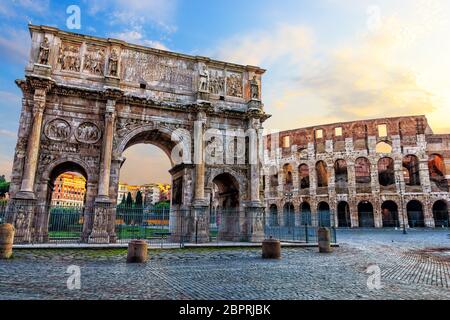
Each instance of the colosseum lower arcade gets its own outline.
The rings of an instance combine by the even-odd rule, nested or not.
[[[424,227],[449,227],[450,134],[433,134],[425,116],[398,117],[330,124],[286,131],[266,136],[265,155],[267,159],[262,177],[267,217],[266,225],[300,226],[305,224],[318,225],[324,224],[324,212],[329,223],[339,227],[364,228],[401,227],[411,228]]]

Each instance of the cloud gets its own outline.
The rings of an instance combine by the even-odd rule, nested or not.
[[[212,55],[219,59],[221,59],[242,64],[257,65],[270,65],[282,59],[287,63],[292,62],[297,62],[310,51],[313,44],[313,36],[310,29],[302,25],[295,25],[281,24],[271,30],[250,32],[249,34],[235,36],[220,43],[219,48],[213,51]]]
[[[9,28],[6,30],[4,30],[2,35],[0,35],[0,55],[3,59],[14,62],[21,63],[27,62],[29,53],[29,49],[31,45],[31,41],[30,36],[28,32],[24,30],[17,30]]]
[[[141,32],[134,30],[130,31],[129,31],[117,33],[112,33],[111,36],[118,39],[131,43],[137,44],[158,49],[165,50],[169,50],[164,44],[158,41],[153,40],[145,39],[143,34]]]
[[[112,24],[123,24],[133,29],[140,29],[147,24],[153,25],[167,32],[171,33],[175,31],[176,27],[174,23],[177,1],[175,0],[148,0],[144,1],[140,0],[91,0],[85,1],[88,5],[88,13],[91,15],[95,15],[102,12],[107,11],[107,12]]]
[[[422,42],[435,36],[436,26],[425,25],[425,21],[434,20],[436,10],[434,6],[422,6],[388,15],[384,12],[380,25],[372,30],[365,24],[353,34],[348,34],[342,39],[329,43],[309,25],[291,24],[272,25],[265,31],[258,31],[241,34],[221,41],[214,53],[216,57],[238,63],[258,65],[268,70],[263,80],[263,93],[266,112],[274,115],[265,125],[269,129],[288,129],[342,121],[391,116],[418,114],[434,114],[438,108],[441,96],[438,91],[420,81],[421,71],[427,70],[417,62],[430,57],[430,52],[420,54],[417,49],[423,46]]]
[[[0,15],[10,18],[15,17],[24,13],[43,14],[48,13],[50,2],[49,0],[38,0],[40,1],[32,0],[8,0],[0,2]]]
[[[21,102],[21,96],[18,95],[14,93],[7,91],[0,91],[0,101],[2,101],[2,105],[15,105],[20,107],[21,105],[20,100]]]
[[[10,131],[11,130],[1,129],[0,127],[0,136],[10,138],[15,138],[13,139],[17,138],[17,136],[16,132]]]

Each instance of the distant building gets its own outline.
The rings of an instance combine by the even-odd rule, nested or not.
[[[157,202],[163,201],[170,200],[170,184],[151,183],[142,185],[130,185],[126,183],[119,183],[118,196],[117,201],[120,205],[124,196],[126,200],[128,193],[130,193],[134,202],[138,191],[142,192],[143,202],[145,206],[155,205]]]
[[[86,179],[82,176],[72,173],[63,173],[56,179],[52,196],[52,200],[51,202],[53,206],[62,206],[81,207],[84,205],[86,190]]]

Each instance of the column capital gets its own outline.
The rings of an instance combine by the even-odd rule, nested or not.
[[[41,95],[44,94],[44,95],[51,90],[55,83],[53,79],[45,77],[31,76],[26,76],[27,82],[30,86],[35,92],[35,94],[38,93]]]

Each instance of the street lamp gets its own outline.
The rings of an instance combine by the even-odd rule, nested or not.
[[[401,211],[403,223],[403,234],[405,235],[407,234],[406,227],[406,223],[404,211],[404,206],[403,195],[403,191],[400,187],[400,197],[401,207]]]
[[[288,232],[289,234],[291,230],[291,215],[290,211],[291,205],[291,200],[293,196],[293,193],[290,191],[286,192],[285,191],[284,195],[288,200],[288,229],[289,227]]]

